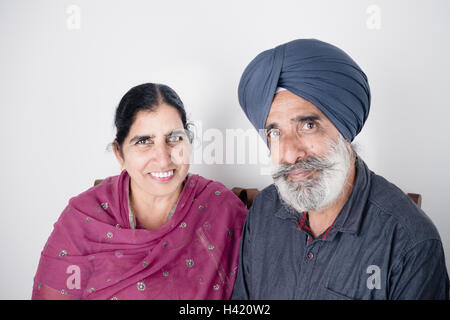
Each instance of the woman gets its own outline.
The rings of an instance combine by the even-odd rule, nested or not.
[[[191,139],[183,104],[177,94],[169,87],[157,84],[143,84],[128,91],[122,99],[116,111],[115,122],[117,133],[113,146],[115,154],[122,168],[120,175],[107,178],[98,185],[71,199],[54,226],[54,230],[43,250],[34,282],[32,299],[228,299],[231,295],[238,263],[240,236],[247,210],[242,202],[230,191],[221,184],[195,175],[188,175]]]

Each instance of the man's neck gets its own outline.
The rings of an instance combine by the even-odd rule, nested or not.
[[[309,224],[313,237],[316,238],[328,229],[332,225],[344,206],[348,199],[353,189],[356,172],[356,161],[354,157],[352,157],[351,164],[347,176],[347,178],[342,191],[336,200],[329,206],[323,209],[309,212]]]

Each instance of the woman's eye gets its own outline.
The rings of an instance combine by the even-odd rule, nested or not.
[[[177,135],[172,135],[168,137],[168,142],[173,143],[182,141],[184,139],[181,136]]]
[[[143,138],[139,139],[136,143],[138,145],[144,145],[148,143],[149,142],[149,138]]]

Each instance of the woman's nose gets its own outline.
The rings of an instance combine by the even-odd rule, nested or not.
[[[164,143],[160,143],[160,144],[155,145],[154,152],[154,161],[159,164],[162,170],[163,169],[167,168],[172,163],[171,158],[171,148]]]

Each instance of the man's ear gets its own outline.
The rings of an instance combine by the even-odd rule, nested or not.
[[[123,153],[119,144],[116,139],[113,143],[113,148],[115,156],[121,167],[121,170],[123,170],[125,169],[124,165],[125,161],[124,160]]]

